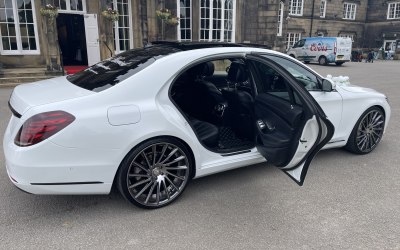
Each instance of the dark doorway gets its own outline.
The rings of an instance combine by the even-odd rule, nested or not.
[[[85,32],[84,19],[83,15],[71,14],[59,14],[57,18],[57,22],[58,38],[63,60],[63,64],[67,66],[72,65],[88,65]]]

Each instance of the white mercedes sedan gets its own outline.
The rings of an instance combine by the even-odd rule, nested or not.
[[[265,49],[230,43],[191,43],[159,42],[145,47],[128,51],[96,64],[85,70],[75,74],[17,86],[12,93],[9,104],[12,115],[4,136],[3,144],[7,171],[11,182],[20,189],[33,194],[108,194],[114,184],[129,202],[144,208],[159,208],[176,200],[182,193],[191,179],[231,169],[267,161],[280,169],[299,185],[303,184],[310,163],[319,150],[324,148],[343,147],[356,154],[370,153],[380,143],[390,117],[390,108],[385,95],[370,89],[344,84],[336,84],[330,79],[326,79],[302,63],[284,54]]]

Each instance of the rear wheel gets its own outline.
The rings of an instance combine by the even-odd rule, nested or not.
[[[293,58],[295,58],[295,55],[291,54],[289,56]]]
[[[130,202],[140,207],[147,208],[158,208],[169,204],[177,199],[183,192],[190,178],[193,161],[187,147],[178,140],[171,138],[157,138],[146,142],[140,145],[128,154],[128,155],[123,161],[117,175],[118,184],[118,188],[123,196]]]
[[[354,153],[359,154],[366,154],[372,151],[379,143],[382,137],[385,123],[385,116],[383,112],[380,108],[376,107],[372,107],[363,113],[357,122],[350,136],[346,146],[346,149]]]
[[[327,60],[325,56],[321,56],[318,61],[320,65],[327,65]]]

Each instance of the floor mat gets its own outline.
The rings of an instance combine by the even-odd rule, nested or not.
[[[253,147],[254,147],[254,142],[244,138],[239,138],[235,133],[230,127],[219,127],[219,137],[218,148],[221,150],[226,151],[224,150],[233,151],[237,151],[245,149],[249,149]]]

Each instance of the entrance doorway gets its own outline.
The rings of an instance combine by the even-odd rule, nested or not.
[[[68,66],[87,66],[88,64],[87,48],[85,32],[84,16],[76,14],[59,14],[57,18],[57,22],[58,38],[60,47],[62,54],[63,65]]]

